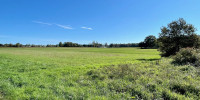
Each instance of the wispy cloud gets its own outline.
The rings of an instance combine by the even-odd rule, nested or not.
[[[93,29],[89,27],[83,27],[85,26],[81,27],[82,29],[93,30]]]
[[[49,23],[38,21],[32,21],[32,22],[40,24],[49,25],[54,25],[64,29],[74,29],[69,25],[63,25],[55,23]]]
[[[40,24],[51,25],[53,24],[49,23],[38,21],[32,21],[32,22]]]
[[[59,27],[66,29],[74,29],[70,26],[69,26],[58,24],[54,24],[57,25]]]

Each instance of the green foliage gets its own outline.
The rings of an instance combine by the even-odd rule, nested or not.
[[[177,53],[173,58],[173,63],[181,65],[185,65],[188,64],[196,66],[200,66],[200,51],[198,49],[188,48],[182,48],[182,50],[181,48],[179,52],[177,52]]]
[[[89,83],[93,86],[99,89],[102,88],[105,90],[101,91],[102,95],[107,95],[109,99],[115,99],[111,97],[113,96],[112,95],[118,99],[130,99],[133,97],[136,99],[152,100],[156,99],[167,100],[185,100],[200,99],[200,90],[199,86],[200,78],[198,77],[200,69],[197,69],[191,66],[185,66],[175,67],[169,63],[171,62],[166,59],[161,59],[157,65],[156,61],[149,62],[145,62],[138,64],[131,64],[115,65],[103,67],[96,69],[88,71],[87,73],[82,80],[89,80],[88,84]],[[183,70],[183,69],[187,69],[188,70]],[[104,83],[103,88],[102,86]]]
[[[187,24],[185,20],[181,18],[180,19],[176,21],[171,21],[173,22],[169,23],[167,27],[163,27],[161,30],[161,33],[159,34],[159,38],[158,40],[160,43],[159,47],[161,52],[162,52],[162,56],[167,56],[174,55],[182,48],[191,47],[198,48],[200,44],[199,35],[198,37],[195,33],[196,30],[193,25],[189,24]]]
[[[145,43],[147,47],[152,48],[156,46],[157,40],[155,36],[151,35],[149,36],[147,36],[144,41],[144,43]]]
[[[150,35],[146,37],[144,41],[145,42],[140,42],[139,45],[139,47],[144,48],[157,48],[158,47],[157,42],[157,40],[155,36],[151,35]]]
[[[61,42],[59,42],[59,47],[63,47],[63,43]]]

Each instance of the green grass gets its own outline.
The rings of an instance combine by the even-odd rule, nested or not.
[[[124,48],[0,48],[0,100],[28,100],[26,99],[35,100],[82,100],[124,100],[141,99],[148,100],[152,99],[177,100],[200,100],[200,68],[187,65],[188,66],[176,66],[171,63],[171,58],[161,58],[158,51],[154,49]]]
[[[156,49],[123,48],[0,48],[0,100],[25,100],[29,99],[34,100],[73,100],[122,100],[141,99],[148,100],[152,99],[177,100],[200,100],[200,68],[187,65],[188,66],[176,66],[171,63],[171,58],[160,58],[159,53]]]
[[[95,88],[95,85],[90,85],[84,86],[83,83],[80,83],[80,79],[91,69],[97,69],[100,67],[108,65],[129,64],[139,63],[148,60],[155,60],[160,58],[158,50],[152,49],[124,48],[0,48],[0,97],[4,99],[53,99],[51,100],[60,99],[88,99],[103,98],[107,99],[111,97],[104,95],[98,95],[102,90]],[[85,80],[88,85],[90,81],[91,80]]]

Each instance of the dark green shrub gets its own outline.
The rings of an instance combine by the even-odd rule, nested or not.
[[[188,48],[183,48],[178,52],[177,53],[173,58],[173,62],[174,64],[183,65],[189,64],[195,66],[200,66],[200,57],[199,50],[198,49]]]

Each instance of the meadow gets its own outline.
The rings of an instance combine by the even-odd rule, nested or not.
[[[35,100],[65,100],[63,99],[72,100],[95,100],[138,99],[188,99],[199,99],[200,93],[199,82],[200,84],[200,70],[191,66],[175,66],[170,63],[171,59],[169,58],[161,58],[157,49],[124,48],[0,48],[0,99],[11,100],[28,100],[26,99]]]

